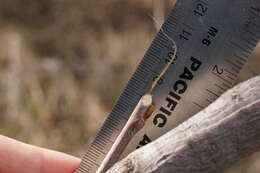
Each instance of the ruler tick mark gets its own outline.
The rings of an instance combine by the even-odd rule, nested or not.
[[[227,73],[235,77],[237,77],[237,74],[234,73],[229,71],[228,69],[224,69]]]
[[[214,102],[213,101],[209,99],[206,99],[206,101],[210,103],[210,104]]]
[[[233,81],[235,81],[237,80],[229,76],[226,77]]]
[[[251,52],[240,45],[234,42],[230,42],[232,45],[240,49],[245,52],[249,55],[250,53]]]
[[[233,68],[236,68],[235,72],[236,71],[238,74],[239,72],[242,67],[228,59],[225,59],[225,61],[233,66]]]
[[[256,34],[251,31],[246,31],[253,37],[249,38],[254,41],[256,43],[259,41],[255,39],[256,35]]]
[[[211,72],[212,74],[221,79],[225,82],[231,85],[232,85],[232,83],[226,79],[219,75],[213,72]]]
[[[245,62],[246,62],[246,59],[240,56],[235,53],[234,52],[234,57],[235,57]]]
[[[227,90],[225,89],[224,88],[217,84],[214,85],[223,91],[223,92]]]
[[[205,109],[205,106],[203,106],[196,102],[193,102],[193,104],[197,106],[201,109]]]
[[[222,84],[225,88],[226,86],[226,89],[228,89],[232,87],[226,83],[223,82]]]
[[[212,91],[208,89],[206,89],[206,91],[217,97],[221,96]]]
[[[253,46],[254,47],[255,47],[255,43],[256,44],[254,40],[250,38],[248,39],[243,39],[248,45],[249,48],[249,45],[251,50]],[[252,41],[253,41],[253,42],[252,43]]]

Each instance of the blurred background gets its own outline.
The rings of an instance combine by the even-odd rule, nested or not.
[[[131,75],[150,44],[156,32],[157,28],[150,16],[153,15],[161,24],[175,0],[112,0],[108,1],[86,0],[5,0],[0,2],[0,134],[8,136],[32,144],[69,153],[81,157],[88,144],[93,138]],[[246,67],[240,75],[239,81],[245,80],[260,73],[260,46],[258,46]]]

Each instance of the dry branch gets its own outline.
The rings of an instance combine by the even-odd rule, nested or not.
[[[233,88],[224,94],[216,101],[208,107],[180,125],[150,144],[135,151],[111,168],[107,173],[169,173],[209,173],[216,172],[238,160],[255,152],[260,150],[260,75],[243,83]]]
[[[138,131],[143,128],[144,125],[147,118],[151,115],[153,107],[152,104],[152,95],[148,94],[147,94],[142,97],[134,110],[131,115],[125,126],[117,138],[115,142],[112,146],[110,150],[101,164],[97,171],[97,173],[103,173],[105,172],[118,161],[122,153],[126,147],[129,142]]]

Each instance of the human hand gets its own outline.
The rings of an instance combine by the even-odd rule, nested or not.
[[[79,166],[80,162],[80,159],[74,157],[66,154],[37,147],[23,143],[7,137],[0,135],[0,173],[74,173]]]

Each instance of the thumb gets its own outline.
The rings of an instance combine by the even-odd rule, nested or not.
[[[80,163],[80,159],[63,153],[58,152],[37,147],[20,142],[1,135],[0,136],[0,173],[36,173],[34,172],[41,173],[74,173],[79,165]]]

